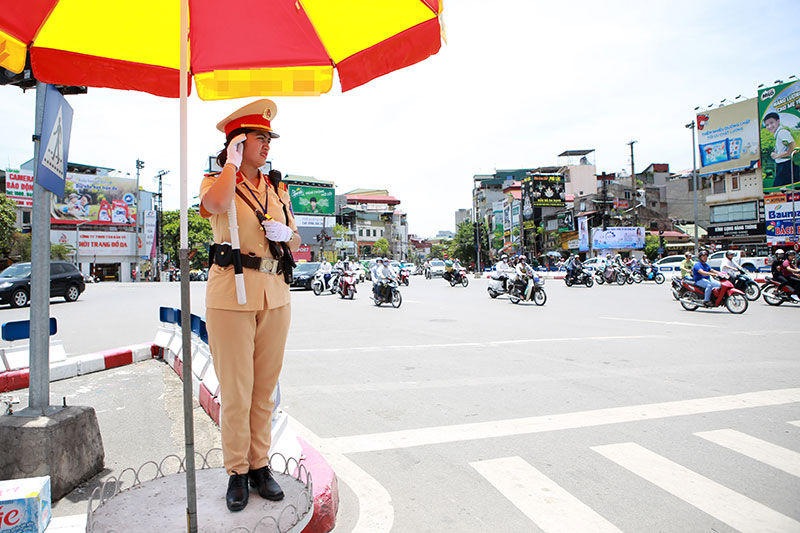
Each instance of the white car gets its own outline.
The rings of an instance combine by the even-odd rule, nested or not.
[[[445,269],[445,262],[440,260],[436,259],[435,260],[431,260],[430,265],[430,271],[431,277],[436,276],[443,276]]]
[[[659,272],[680,272],[680,264],[685,259],[684,255],[673,255],[662,258],[654,263],[657,268]]]
[[[603,257],[595,257],[588,259],[582,263],[583,268],[593,271],[602,271],[605,267],[606,263],[606,259]]]

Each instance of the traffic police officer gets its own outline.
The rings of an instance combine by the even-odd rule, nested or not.
[[[283,360],[291,313],[289,287],[279,269],[280,264],[270,251],[270,243],[287,243],[289,250],[296,251],[300,243],[286,187],[272,182],[258,170],[266,163],[271,140],[279,136],[270,127],[277,110],[273,101],[262,99],[241,108],[220,122],[216,127],[226,135],[225,147],[216,159],[223,169],[220,174],[206,176],[200,187],[200,213],[211,222],[215,244],[214,263],[209,270],[206,300],[206,317],[210,347],[221,392],[221,427],[224,466],[229,476],[226,504],[231,511],[243,510],[248,500],[248,482],[264,499],[277,500],[283,499],[283,492],[269,470],[269,450],[271,443],[271,420],[277,383]],[[233,199],[238,216],[239,236],[247,302],[242,306],[237,301],[233,265],[229,263],[231,237],[227,211]],[[260,223],[254,208],[267,219]]]

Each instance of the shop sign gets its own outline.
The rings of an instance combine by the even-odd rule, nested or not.
[[[766,225],[762,222],[754,222],[752,223],[729,224],[714,226],[710,226],[707,230],[709,238],[724,238],[744,236],[764,236]]]
[[[114,232],[78,231],[78,246],[80,255],[127,256],[135,256],[137,247],[136,234],[132,232]],[[65,244],[76,248],[76,231],[51,230],[51,244]]]
[[[24,174],[14,171],[6,171],[6,195],[9,199],[13,200],[18,207],[32,207],[33,199],[33,185],[34,181],[32,175]]]

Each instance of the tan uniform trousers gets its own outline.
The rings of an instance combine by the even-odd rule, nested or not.
[[[268,464],[268,454],[271,443],[271,419],[274,402],[272,396],[277,384],[282,365],[291,316],[291,303],[277,308],[252,311],[237,311],[207,308],[206,317],[210,345],[216,374],[220,384],[221,406],[221,427],[224,467],[229,475],[234,473],[243,474]]]

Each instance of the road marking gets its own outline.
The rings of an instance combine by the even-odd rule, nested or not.
[[[778,469],[795,476],[800,477],[800,453],[790,450],[737,431],[729,429],[700,432],[694,434],[702,438]]]
[[[633,340],[667,338],[662,335],[626,335],[624,336],[603,336],[523,339],[475,342],[432,344],[400,345],[387,345],[356,347],[328,348],[302,348],[286,349],[285,351],[294,353],[301,352],[324,353],[347,352],[368,352],[394,350],[434,349],[449,348],[474,347],[488,347],[500,345],[559,342],[605,341],[612,340]]]
[[[789,421],[791,422],[787,422],[790,424],[800,427],[800,421]]]
[[[637,322],[650,323],[664,325],[673,325],[693,327],[716,328],[720,328],[721,326],[712,325],[708,325],[693,323],[680,322],[674,321],[664,321],[641,319],[630,318],[608,317],[599,317],[600,319],[611,320],[624,321]]]
[[[457,442],[589,427],[733,410],[747,408],[781,405],[800,401],[800,388],[793,388],[687,400],[585,411],[514,419],[424,428],[324,439],[326,447],[339,453],[349,453],[364,452]]]
[[[766,506],[732,490],[642,447],[634,443],[617,444],[592,447],[593,450],[644,479],[741,532],[800,532],[800,523]]]
[[[589,531],[599,533],[619,533],[620,530],[535,468],[519,457],[510,457],[468,463],[475,469],[532,521],[546,533],[572,533],[578,531]]]
[[[341,453],[326,449],[325,443],[327,439],[322,439],[294,418],[290,417],[290,423],[293,430],[324,456],[338,478],[342,480],[355,494],[358,500],[358,521],[350,533],[389,533],[392,529],[394,517],[394,508],[388,491],[374,478]]]

